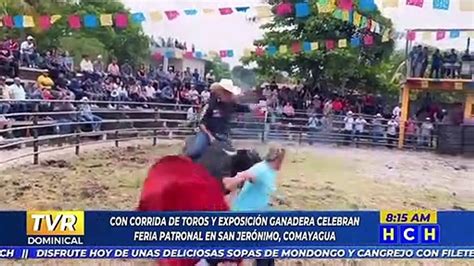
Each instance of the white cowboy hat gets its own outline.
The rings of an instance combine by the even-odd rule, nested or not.
[[[377,112],[376,117],[382,117],[382,116],[379,112],[378,114]]]
[[[88,97],[84,97],[86,96],[82,97],[81,101],[88,101],[89,100]]]
[[[221,81],[219,82],[213,83],[210,88],[211,90],[218,89],[218,88],[223,89],[233,94],[234,95],[238,95],[241,93],[241,89],[233,84],[233,81],[230,79],[221,79]]]
[[[352,111],[348,111],[347,114],[348,115],[353,115],[353,112]]]

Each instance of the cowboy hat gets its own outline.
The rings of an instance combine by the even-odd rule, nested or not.
[[[241,93],[241,89],[233,84],[233,81],[230,79],[222,79],[220,80],[222,81],[213,83],[210,87],[211,90],[222,89],[227,91],[233,94],[234,95],[238,95]]]

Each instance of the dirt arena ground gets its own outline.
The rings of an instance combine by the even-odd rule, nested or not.
[[[414,209],[439,209],[474,210],[474,159],[439,156],[431,153],[407,152],[395,150],[343,148],[331,146],[293,147],[290,150],[278,180],[279,184],[277,198],[273,205],[279,209],[305,210]],[[136,207],[141,185],[146,175],[148,166],[161,156],[179,152],[181,145],[168,143],[153,147],[147,142],[122,143],[120,148],[113,148],[109,145],[84,147],[79,157],[74,156],[72,150],[65,151],[41,156],[41,164],[36,166],[20,161],[14,164],[0,166],[0,209],[5,210],[32,209],[60,209],[131,210]],[[282,262],[277,265],[474,265],[473,261],[373,261],[292,261]],[[0,261],[1,265],[154,265],[153,261],[20,261],[12,262]],[[266,147],[248,143],[238,143],[239,147],[256,147],[262,152]],[[8,156],[2,150],[0,157]]]

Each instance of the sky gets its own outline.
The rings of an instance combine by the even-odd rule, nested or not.
[[[179,10],[189,9],[218,8],[222,7],[255,6],[262,5],[262,0],[122,0],[122,2],[134,12],[143,12],[148,20],[143,24],[146,34],[158,37],[172,37],[188,44],[194,44],[197,50],[207,51],[234,50],[235,58],[227,58],[223,60],[232,65],[240,64],[238,60],[243,54],[243,50],[252,46],[254,40],[260,38],[263,33],[258,23],[249,22],[246,18],[253,15],[255,11],[244,13],[239,13],[223,16],[218,13],[212,15],[199,13],[194,16],[187,16],[183,14],[174,20],[170,21],[165,18],[159,22],[151,22],[147,14],[152,11]],[[405,5],[405,0],[399,0],[399,7],[382,9],[383,14],[392,19],[397,31],[416,28],[440,29],[469,28],[474,29],[474,12],[462,12],[459,8],[459,0],[451,0],[449,10],[436,10],[432,8],[432,0],[425,0],[425,6],[422,8]],[[460,39],[448,39],[438,41],[432,40],[429,44],[444,49],[449,48],[466,49],[466,34],[461,33]],[[400,48],[404,47],[404,42],[398,42]],[[376,0],[377,4],[381,8],[381,0]],[[474,46],[474,40],[471,41],[471,50]],[[416,39],[421,39],[421,36]]]

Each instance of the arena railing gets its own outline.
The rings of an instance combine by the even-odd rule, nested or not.
[[[69,148],[74,148],[75,154],[79,155],[81,146],[110,142],[114,142],[117,148],[121,142],[142,139],[152,139],[152,145],[157,145],[159,139],[184,139],[194,134],[198,124],[199,112],[196,112],[189,118],[187,110],[191,105],[133,102],[90,101],[86,103],[97,107],[92,109],[92,113],[101,118],[100,125],[96,130],[92,130],[94,122],[81,120],[81,112],[78,108],[85,102],[66,100],[29,100],[18,102],[0,100],[0,104],[9,103],[15,110],[21,105],[26,105],[27,111],[0,115],[0,136],[4,137],[0,142],[0,151],[5,150],[25,151],[7,158],[0,158],[0,164],[10,162],[26,157],[33,156],[33,164],[39,164],[39,154],[47,153]],[[248,114],[238,114],[233,122],[231,135],[231,139],[242,140],[290,142],[298,144],[328,143],[340,145],[367,146],[385,146],[392,148],[397,146],[398,136],[386,136],[387,125],[380,127],[383,133],[375,134],[370,123],[364,127],[364,134],[358,134],[344,130],[344,116],[338,115],[320,116],[324,122],[316,129],[309,126],[307,113],[296,113],[294,117],[286,117],[276,114],[266,114],[262,116]],[[427,139],[422,139],[417,134],[409,138],[404,148],[417,149],[434,149],[436,141],[436,135],[431,136]],[[70,107],[69,111],[64,111],[59,107]],[[193,106],[198,111],[199,106]]]

